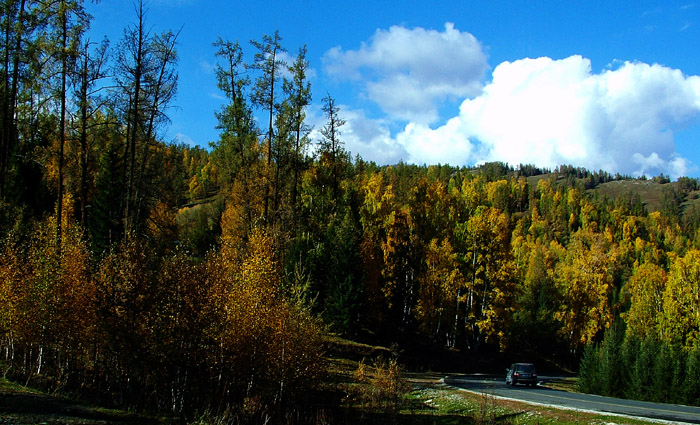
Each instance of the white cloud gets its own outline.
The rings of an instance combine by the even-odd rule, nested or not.
[[[428,124],[438,119],[438,104],[448,98],[462,98],[479,94],[481,89],[483,76],[488,67],[487,61],[481,45],[473,35],[455,29],[453,24],[447,22],[443,32],[421,28],[410,29],[400,26],[393,26],[387,30],[377,30],[368,43],[363,43],[358,50],[344,50],[339,46],[327,51],[323,58],[325,71],[339,79],[359,81],[364,84],[365,95],[380,106],[391,118]]]
[[[681,71],[655,64],[615,61],[600,73],[593,73],[589,59],[577,55],[558,60],[545,57],[504,62],[493,70],[490,83],[482,84],[488,65],[481,45],[471,34],[457,30],[448,22],[443,31],[394,26],[387,30],[379,30],[356,50],[330,49],[324,56],[324,70],[337,78],[357,84],[362,88],[361,96],[376,103],[386,113],[381,119],[370,119],[361,110],[341,109],[341,114],[347,121],[343,136],[347,149],[377,163],[395,163],[399,160],[420,164],[442,164],[464,165],[497,160],[512,164],[529,163],[550,168],[565,164],[635,175],[656,175],[663,173],[676,177],[696,171],[697,166],[677,153],[674,137],[676,132],[700,122],[700,76],[685,76]],[[452,96],[463,100],[456,116],[435,126],[440,104]],[[394,134],[390,131],[400,124],[404,128]]]
[[[552,166],[564,163],[572,163],[595,169],[634,174],[668,172],[677,167],[673,131],[690,122],[700,111],[700,77],[686,77],[679,71],[661,66],[627,62],[617,69],[592,75],[589,60],[577,55],[559,61],[543,58],[533,61],[524,60],[513,64],[504,63],[494,73],[494,78],[484,97],[484,106],[475,108],[473,102],[466,100],[462,107],[463,117],[471,121],[485,115],[492,120],[479,120],[493,126],[475,129],[474,136],[491,147],[491,155],[514,162],[521,156],[520,162],[531,162]],[[648,169],[636,165],[635,154],[648,158],[655,153],[662,162]],[[521,109],[498,111],[499,107],[514,98],[521,101]],[[514,78],[520,79],[521,83],[502,93],[493,94],[497,88]],[[494,138],[493,119],[500,119],[505,127],[498,140]]]
[[[448,164],[463,165],[469,162],[474,156],[474,147],[468,138],[462,136],[462,124],[458,117],[450,120],[444,125],[435,130],[429,128],[423,125],[411,123],[405,127],[404,131],[397,135],[397,142],[408,152],[407,162],[423,165]]]
[[[182,144],[187,145],[193,147],[198,145],[193,139],[186,135],[182,133],[177,133],[173,138],[173,142],[177,144]]]
[[[292,53],[285,51],[281,51],[277,53],[277,59],[285,64],[279,68],[280,74],[283,77],[289,79],[294,78],[288,68],[293,65],[297,58],[299,52]],[[306,78],[310,80],[315,79],[317,74],[315,68],[309,67],[306,71]],[[307,60],[309,59],[307,55]]]
[[[589,60],[577,55],[561,60],[547,58],[527,59],[502,63],[493,71],[493,81],[484,87],[483,95],[462,102],[459,115],[435,130],[410,124],[396,139],[410,154],[410,162],[463,164],[497,160],[512,164],[531,163],[547,167],[568,164],[634,175],[666,173],[675,177],[689,173],[695,166],[675,152],[674,131],[691,124],[700,117],[700,77],[683,75],[680,71],[657,65],[624,62],[619,68],[593,75]]]
[[[346,105],[339,105],[339,116],[347,122],[339,129],[340,137],[346,151],[350,152],[353,157],[358,154],[366,161],[373,161],[380,164],[394,164],[406,159],[408,155],[404,148],[392,138],[386,122],[382,120],[367,118],[363,110],[354,109]],[[321,138],[320,129],[326,124],[326,119],[320,109],[320,107],[307,109],[307,122],[313,126],[313,130],[310,135],[311,140],[316,144]]]
[[[403,146],[399,145],[391,136],[390,132],[385,122],[381,120],[367,118],[362,110],[341,109],[343,118],[347,121],[346,125],[341,129],[342,133],[342,138],[345,143],[345,148],[354,155],[359,153],[364,160],[380,163],[387,163],[394,164],[407,157],[407,153]]]

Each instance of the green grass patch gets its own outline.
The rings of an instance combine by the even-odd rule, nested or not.
[[[436,382],[431,383],[421,382],[414,385],[414,390],[406,397],[411,401],[408,408],[401,412],[396,423],[403,424],[466,424],[544,425],[551,424],[574,425],[592,424],[609,425],[638,425],[651,423],[647,421],[614,416],[590,414],[582,412],[530,405],[526,403],[498,399],[486,392],[476,393],[455,389]]]

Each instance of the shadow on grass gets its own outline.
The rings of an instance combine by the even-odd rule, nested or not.
[[[104,411],[97,408],[87,407],[74,402],[47,395],[8,391],[0,391],[0,418],[11,418],[13,423],[42,423],[49,422],[53,423],[76,422],[88,425],[92,423],[107,424],[113,423],[126,424],[155,424],[159,421],[126,413]]]

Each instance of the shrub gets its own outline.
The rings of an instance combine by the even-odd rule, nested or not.
[[[380,410],[390,413],[397,413],[403,405],[406,393],[410,390],[409,385],[403,375],[402,369],[395,360],[387,362],[382,359],[377,359],[374,363],[374,367],[367,366],[364,360],[359,364],[355,373],[355,377],[357,384],[351,388],[348,395],[351,401],[360,405],[366,408]]]

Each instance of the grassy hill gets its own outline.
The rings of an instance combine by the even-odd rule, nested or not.
[[[689,190],[683,187],[682,183],[677,181],[676,182],[662,183],[652,180],[626,179],[628,180],[617,180],[604,183],[599,185],[593,190],[604,196],[614,200],[620,196],[638,195],[646,207],[649,212],[660,211],[662,207],[662,200],[665,192],[673,190],[682,195],[681,212],[685,211],[694,206],[700,209],[700,190]]]
[[[601,184],[591,191],[597,191],[600,195],[614,200],[621,196],[639,195],[644,204],[649,212],[658,211],[661,209],[661,202],[664,190],[678,185],[674,183],[667,183],[663,184],[652,180],[635,180],[617,180]]]

